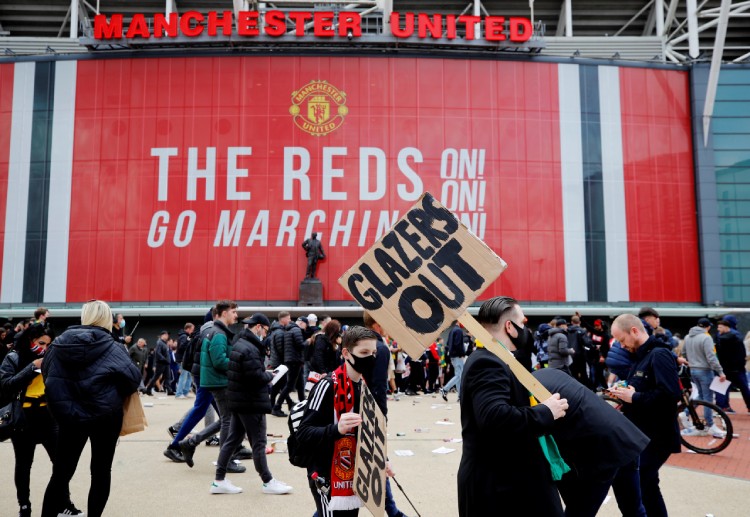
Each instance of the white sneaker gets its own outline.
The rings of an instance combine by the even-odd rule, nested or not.
[[[709,429],[708,431],[711,435],[712,437],[717,438],[724,438],[726,435],[726,431],[723,430],[719,428],[715,425],[712,425]]]
[[[691,428],[684,429],[681,431],[681,435],[684,436],[707,436],[708,432],[705,430],[699,430],[693,427],[689,427]]]
[[[241,493],[243,489],[232,484],[228,479],[225,479],[221,481],[216,481],[212,482],[210,489],[210,493],[215,494],[234,494]]]
[[[262,492],[266,494],[271,494],[278,495],[291,493],[293,491],[293,487],[290,486],[274,478],[268,482],[263,484]]]
[[[688,415],[683,412],[682,412],[678,414],[678,418],[683,429],[688,429],[692,427],[692,424]]]

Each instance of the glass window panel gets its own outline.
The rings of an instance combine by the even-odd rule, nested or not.
[[[724,286],[724,303],[741,303],[745,304],[749,303],[750,299],[750,287],[742,286]]]
[[[750,233],[750,218],[731,218],[719,217],[719,221],[720,233],[722,234]]]
[[[746,286],[750,286],[750,269],[740,268],[727,268],[722,270],[722,283],[726,285],[732,285],[736,286],[741,285]],[[750,302],[750,298],[746,301]]]
[[[750,100],[750,84],[734,84],[730,85],[722,85],[718,87],[716,98],[717,101],[725,101]]]
[[[732,184],[741,183],[750,183],[750,167],[727,167],[716,170],[716,178],[718,183],[728,183]]]
[[[719,183],[717,186],[717,196],[719,201],[736,200],[750,200],[750,184],[740,184],[736,183],[732,184],[724,183]]]
[[[750,165],[750,148],[742,150],[717,150],[714,153],[716,167],[729,166],[746,166]]]
[[[712,120],[712,129],[714,134],[722,133],[747,132],[750,121],[746,118],[715,117]]]
[[[731,252],[721,253],[721,268],[750,268],[750,251],[743,251],[741,252]]]
[[[729,85],[745,85],[750,86],[750,69],[733,69],[722,67],[720,78],[720,86]]]
[[[714,149],[723,150],[745,150],[750,148],[750,133],[737,133],[733,134],[718,134],[714,135],[713,144],[714,142]]]
[[[722,234],[720,240],[722,251],[745,251],[750,250],[750,234]]]
[[[750,117],[750,101],[725,101],[723,102],[716,102],[714,109],[714,116],[723,117],[721,116],[730,117]]]

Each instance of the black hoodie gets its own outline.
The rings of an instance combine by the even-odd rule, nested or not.
[[[48,405],[55,419],[61,423],[85,422],[123,412],[123,399],[137,390],[142,376],[129,357],[127,351],[114,340],[109,332],[100,327],[79,325],[70,327],[53,342],[46,354],[41,367],[45,382]]]

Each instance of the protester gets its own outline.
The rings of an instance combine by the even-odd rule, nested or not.
[[[552,434],[563,458],[571,469],[557,484],[565,505],[565,515],[569,517],[595,517],[611,486],[614,488],[620,512],[626,517],[645,516],[645,510],[642,503],[637,459],[650,440],[634,424],[592,391],[572,377],[557,369],[548,368],[539,370],[533,374],[541,384],[551,392],[558,393],[568,401],[569,407],[564,417],[555,421]]]
[[[272,324],[271,328],[271,332],[268,340],[270,352],[270,369],[274,370],[284,363],[285,353],[284,354],[285,343],[285,330],[291,322],[291,316],[289,312],[285,311],[280,311],[277,316],[277,321]],[[274,384],[271,390],[271,401],[272,407],[275,407],[278,396],[286,385],[288,375],[285,375]],[[293,401],[287,392],[286,398],[279,403],[280,407],[285,401],[290,408],[294,405]],[[277,415],[272,408],[272,415],[281,417],[287,414],[280,410]]]
[[[640,479],[644,506],[649,517],[662,517],[668,514],[659,485],[659,470],[671,454],[681,450],[675,407],[681,395],[676,359],[670,347],[647,333],[640,319],[633,315],[624,314],[617,317],[612,326],[612,335],[628,351],[634,354],[634,363],[629,372],[626,387],[614,386],[609,393],[624,402],[623,413],[652,440],[640,456]]]
[[[447,394],[455,385],[459,401],[461,396],[461,379],[465,361],[466,353],[464,345],[464,333],[459,323],[455,322],[451,328],[446,343],[447,354],[454,369],[454,376],[439,391],[444,401],[448,401]]]
[[[562,370],[572,376],[570,368],[573,362],[573,357],[577,351],[569,346],[567,327],[567,321],[561,318],[556,320],[556,327],[550,329],[548,335],[549,368],[554,368]]]
[[[286,418],[287,414],[281,410],[282,403],[286,401],[291,411],[292,402],[289,394],[296,389],[298,396],[298,401],[305,400],[304,389],[300,384],[302,381],[302,373],[304,361],[304,332],[308,325],[308,318],[300,316],[295,323],[290,323],[284,330],[284,364],[288,369],[286,376],[287,381],[286,385],[280,393],[272,410],[272,415]]]
[[[458,473],[458,494],[459,516],[464,517],[502,514],[513,515],[562,516],[563,512],[559,495],[553,480],[550,467],[538,438],[551,431],[555,420],[564,416],[568,406],[567,401],[556,394],[532,408],[527,389],[518,381],[509,366],[477,343],[478,348],[468,359],[464,369],[461,399],[461,411],[463,451]],[[508,297],[497,297],[484,302],[480,308],[477,319],[495,339],[512,351],[524,347],[532,337],[531,331],[524,325],[525,317],[517,301]]]
[[[356,428],[362,423],[362,416],[353,410],[360,407],[361,384],[363,377],[370,375],[375,365],[377,341],[377,333],[363,327],[353,326],[346,332],[342,345],[342,355],[345,362],[334,373],[317,383],[310,394],[309,403],[297,431],[299,449],[313,456],[313,466],[308,469],[308,482],[319,516],[349,517],[358,515],[362,502],[355,493],[353,485],[354,463],[351,459],[356,447]],[[388,475],[392,475],[389,463],[386,468]]]
[[[159,380],[163,388],[167,393],[171,393],[169,386],[169,382],[170,354],[167,342],[169,338],[169,332],[163,329],[159,335],[154,351],[155,373],[146,387],[146,395],[152,396],[154,387]]]
[[[176,398],[187,398],[190,393],[192,382],[192,375],[190,371],[182,366],[192,336],[195,331],[195,326],[189,322],[184,325],[183,329],[179,331],[177,341],[177,349],[175,353],[175,360],[180,366],[180,371],[175,393]]]
[[[69,482],[74,474],[82,451],[87,441],[91,440],[91,485],[88,497],[87,516],[100,517],[106,505],[110,491],[112,463],[123,420],[123,399],[137,390],[141,377],[139,371],[132,363],[126,350],[112,338],[111,331],[113,319],[110,307],[103,301],[95,300],[82,305],[81,325],[71,326],[52,343],[41,365],[49,409],[59,426],[58,450],[52,473],[44,498],[42,517],[56,517],[60,507],[65,507],[69,494]]]
[[[334,319],[327,323],[323,333],[317,334],[314,339],[311,363],[311,370],[319,374],[324,375],[332,373],[339,365],[336,356],[336,352],[342,342],[341,325],[339,321]]]
[[[698,388],[698,399],[706,402],[713,403],[714,396],[710,386],[714,378],[718,376],[722,381],[727,380],[714,350],[714,343],[709,333],[712,323],[706,318],[700,318],[695,326],[691,328],[681,350],[681,356],[686,358],[690,365],[691,380]],[[713,423],[713,412],[709,406],[703,406],[705,422],[709,424],[710,428],[707,432],[723,436],[723,430],[717,428]],[[705,431],[690,427],[683,430],[683,434],[701,434]]]
[[[41,444],[46,450],[51,462],[56,461],[58,427],[47,408],[44,380],[39,370],[44,359],[45,353],[54,337],[52,330],[43,323],[34,323],[20,334],[15,347],[4,359],[0,368],[0,385],[2,392],[15,398],[20,395],[22,402],[22,427],[16,429],[11,438],[15,459],[14,479],[19,510],[19,517],[31,517],[30,487],[31,469],[37,444]],[[59,511],[67,511],[69,515],[79,515],[83,514],[69,500]]]
[[[732,332],[731,321],[724,319],[717,324],[718,332],[718,342],[716,346],[719,361],[726,375],[726,379],[730,381],[732,386],[740,390],[744,402],[748,413],[750,414],[750,392],[745,371],[746,354],[744,345],[738,333]],[[717,393],[717,405],[723,409],[727,410],[731,413],[735,412],[731,407],[729,403],[729,391],[725,394]]]
[[[236,486],[226,479],[227,467],[236,449],[246,434],[252,446],[252,457],[256,471],[262,479],[262,492],[266,494],[286,494],[292,492],[292,487],[274,478],[269,469],[266,458],[266,414],[272,411],[267,387],[274,376],[264,368],[263,359],[265,352],[262,342],[270,328],[270,322],[266,316],[259,312],[243,321],[244,327],[234,345],[230,354],[227,374],[228,382],[226,391],[227,409],[230,413],[230,424],[226,437],[222,440],[215,477],[210,489],[212,494],[234,494],[242,492],[242,488]]]

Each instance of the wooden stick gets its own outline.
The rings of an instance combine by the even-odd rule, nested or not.
[[[524,366],[519,363],[510,351],[495,341],[487,330],[472,316],[466,311],[458,320],[486,349],[497,356],[508,365],[521,384],[529,390],[540,403],[551,397],[551,393],[538,381],[531,374]]]

